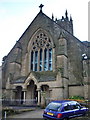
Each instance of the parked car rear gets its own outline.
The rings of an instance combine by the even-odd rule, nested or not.
[[[48,119],[63,120],[69,120],[67,119],[77,117],[85,115],[88,111],[88,108],[81,106],[78,102],[74,101],[63,100],[59,101],[53,101],[49,103],[45,109],[43,114],[43,118]]]

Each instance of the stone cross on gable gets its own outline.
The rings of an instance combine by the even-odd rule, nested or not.
[[[42,7],[45,5],[40,4],[39,9],[40,7],[40,12],[42,12]]]

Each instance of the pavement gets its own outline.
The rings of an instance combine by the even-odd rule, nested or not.
[[[21,110],[23,110],[21,111],[27,110],[27,111],[31,109],[32,110],[34,110],[38,107],[34,106],[9,106],[11,107],[7,107],[14,110],[18,110],[16,111]]]
[[[43,118],[42,114],[43,115],[43,111],[45,110],[38,107],[31,107],[31,108],[28,108],[27,107],[23,109],[21,107],[19,110],[22,110],[22,112],[19,113],[19,114],[16,114],[16,115],[11,115],[11,116],[8,116],[8,118]],[[26,111],[25,110],[26,110]],[[29,111],[30,110],[30,111]],[[24,111],[24,112],[23,112]]]

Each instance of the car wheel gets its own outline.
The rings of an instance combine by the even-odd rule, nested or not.
[[[43,120],[50,120],[47,118],[43,118]]]
[[[68,118],[64,118],[63,120],[70,120]]]

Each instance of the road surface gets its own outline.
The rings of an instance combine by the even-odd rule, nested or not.
[[[44,109],[36,108],[34,111],[24,112],[20,114],[13,115],[8,117],[8,118],[23,118],[24,119],[24,118],[43,118],[42,114],[43,114]],[[90,117],[78,117],[78,118],[75,118],[70,120],[90,120]],[[12,120],[12,119],[9,119]],[[17,120],[17,119],[14,119]],[[38,119],[39,120],[39,119]],[[40,120],[41,120],[41,119]]]

